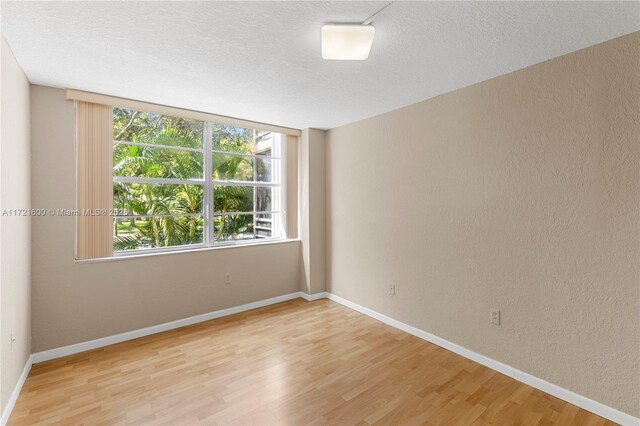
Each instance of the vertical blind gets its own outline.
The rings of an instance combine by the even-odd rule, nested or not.
[[[76,107],[77,133],[76,137],[77,149],[77,259],[87,259],[109,257],[113,255],[113,227],[111,213],[113,202],[113,189],[112,176],[113,172],[112,157],[112,144],[113,122],[111,106],[78,101]]]

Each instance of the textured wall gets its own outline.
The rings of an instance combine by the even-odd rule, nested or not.
[[[640,416],[640,230],[640,33],[635,33],[417,104],[327,132],[328,287],[331,292],[635,416]],[[489,308],[502,309],[502,326],[489,324]],[[389,283],[397,284],[396,297],[388,296]]]
[[[10,395],[13,390],[30,354],[31,333],[30,322],[30,271],[31,229],[29,216],[2,216],[0,225],[1,247],[0,265],[1,359],[1,407],[4,408]],[[28,209],[30,205],[30,138],[29,83],[5,41],[2,37],[1,44],[1,105],[0,186],[0,210],[19,209]],[[15,332],[16,341],[10,344],[10,332]]]
[[[33,352],[49,349],[102,337],[276,296],[299,291],[300,267],[300,241],[159,255],[95,263],[74,263],[74,219],[70,217],[39,217],[33,219],[33,296],[32,300]],[[64,91],[41,86],[31,86],[32,122],[32,199],[34,208],[58,208],[73,209],[75,204],[74,103],[65,99]],[[232,273],[232,285],[224,284],[224,272]]]

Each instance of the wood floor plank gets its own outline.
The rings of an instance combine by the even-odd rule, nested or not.
[[[34,365],[13,410],[9,425],[243,425],[251,424],[290,425],[338,424],[343,425],[476,425],[499,424],[548,425],[613,425],[609,421],[512,379],[476,363],[328,300],[309,302],[299,299],[165,332]]]

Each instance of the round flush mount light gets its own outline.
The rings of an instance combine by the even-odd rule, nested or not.
[[[367,25],[324,25],[322,28],[322,58],[326,60],[365,60],[368,58],[375,34],[375,27]]]

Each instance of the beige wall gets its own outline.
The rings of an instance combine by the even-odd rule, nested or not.
[[[299,291],[300,265],[300,242],[296,241],[257,246],[251,246],[151,256],[98,263],[74,263],[74,219],[69,217],[33,218],[33,285],[32,290],[33,352],[59,347],[276,296]],[[66,99],[62,90],[32,85],[31,95],[32,117],[32,200],[34,208],[75,208],[74,127],[74,104]],[[232,285],[224,284],[224,272],[232,273]]]
[[[325,224],[325,138],[326,132],[318,129],[304,129],[300,138],[299,155],[299,166],[301,231],[300,235],[302,247],[300,287],[302,291],[309,294],[324,292],[326,288],[326,264],[325,260],[326,254],[325,239],[326,235]]]
[[[328,288],[333,293],[637,417],[640,413],[640,107],[640,33],[636,33],[389,113],[329,131],[327,136]],[[490,307],[502,310],[502,326],[489,324]],[[391,282],[398,286],[394,298],[387,291]]]
[[[30,287],[30,270],[31,230],[29,217],[3,216],[0,225],[0,291],[1,339],[0,366],[1,407],[4,409],[31,352]],[[2,37],[1,44],[1,54],[0,81],[1,103],[0,124],[1,128],[0,161],[0,210],[17,209],[28,209],[30,205],[30,130],[29,83],[5,41]],[[10,335],[15,332],[16,341],[11,344]]]

